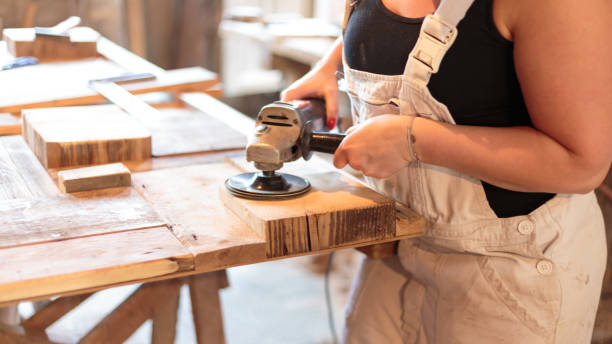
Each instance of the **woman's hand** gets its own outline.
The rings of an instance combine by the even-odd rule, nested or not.
[[[414,118],[410,116],[390,115],[381,115],[370,119],[358,126],[350,128],[347,132],[347,136],[342,142],[334,156],[334,166],[341,169],[348,164],[353,168],[362,172],[367,176],[378,178],[386,178],[398,171],[412,161],[408,139],[408,127]]]
[[[309,72],[291,85],[281,93],[281,100],[286,102],[308,98],[321,98],[325,100],[326,105],[327,125],[329,129],[334,128],[337,122],[338,110],[338,99],[339,91],[335,74],[338,69],[341,60],[342,42],[340,38],[330,50],[326,57]]]

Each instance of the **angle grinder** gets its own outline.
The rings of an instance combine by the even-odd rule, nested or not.
[[[234,196],[251,199],[271,200],[291,198],[304,194],[310,190],[310,183],[304,178],[289,174],[276,172],[287,162],[295,161],[301,157],[309,161],[313,151],[333,154],[336,150],[346,135],[334,133],[325,132],[325,124],[326,112],[325,103],[320,99],[308,99],[305,106],[298,106],[293,104],[277,101],[263,107],[257,116],[254,132],[249,139],[246,151],[246,160],[253,163],[258,172],[246,173],[237,175],[226,180],[225,185],[228,191]]]

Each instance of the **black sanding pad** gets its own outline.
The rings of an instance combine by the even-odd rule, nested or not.
[[[305,179],[291,174],[268,172],[252,172],[236,175],[226,180],[225,185],[229,192],[234,196],[243,198],[261,200],[272,200],[292,198],[304,194],[310,190],[310,183]]]

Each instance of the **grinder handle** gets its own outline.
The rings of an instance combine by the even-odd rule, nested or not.
[[[334,154],[337,149],[342,141],[346,136],[346,134],[335,133],[317,132],[312,132],[310,139],[310,150],[325,153]]]

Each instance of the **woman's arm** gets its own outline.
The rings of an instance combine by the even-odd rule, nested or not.
[[[594,0],[586,3],[569,0],[497,0],[496,12],[503,12],[500,31],[506,28],[514,42],[515,67],[534,128],[524,127],[500,128],[449,125],[421,118],[415,120],[413,126],[416,154],[422,161],[451,168],[507,189],[532,192],[573,193],[588,192],[599,185],[607,173],[612,157],[612,46],[608,32],[612,21],[612,3],[606,0]],[[375,136],[368,135],[369,122],[346,139],[336,155],[337,168],[356,160],[362,166],[368,147],[358,145],[356,141],[368,141],[371,146]],[[368,168],[379,176],[393,173],[374,157],[368,156]],[[405,146],[406,135],[397,135],[397,142],[386,145]],[[395,120],[393,127],[404,131],[406,118],[400,123]],[[357,153],[360,148],[366,153]]]

